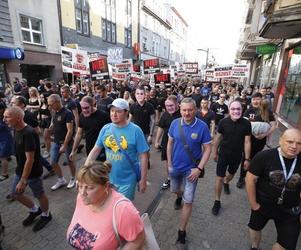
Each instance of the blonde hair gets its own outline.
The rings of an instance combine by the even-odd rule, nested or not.
[[[77,181],[80,182],[87,183],[91,182],[95,184],[106,185],[109,181],[109,174],[111,170],[111,165],[112,164],[107,161],[103,162],[93,162],[87,165],[82,166],[79,170],[77,174]]]
[[[268,100],[263,99],[261,102],[259,109],[259,112],[261,117],[264,122],[270,122],[269,111],[269,104]]]
[[[40,98],[39,93],[36,87],[31,87],[27,90],[30,92],[33,91],[36,98]]]

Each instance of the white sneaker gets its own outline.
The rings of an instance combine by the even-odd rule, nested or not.
[[[67,181],[63,178],[62,180],[58,180],[55,185],[51,187],[51,190],[54,191],[66,185],[67,183]]]
[[[44,151],[43,156],[42,154],[43,158],[47,158],[46,159],[50,157],[50,155],[48,151]]]
[[[76,182],[75,178],[71,178],[67,186],[67,189],[71,189],[71,188],[75,187]]]

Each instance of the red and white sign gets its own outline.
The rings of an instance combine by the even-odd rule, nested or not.
[[[107,60],[104,56],[104,58],[100,58],[96,60],[90,62],[90,69],[92,80],[108,79],[109,77],[109,72],[108,67]]]
[[[87,51],[75,49],[67,48],[69,47],[63,47],[62,45],[61,49],[62,67],[64,73],[69,73],[83,75],[90,75],[89,66],[89,60],[88,56]]]
[[[234,64],[232,68],[232,77],[247,78],[249,75],[249,69],[248,65],[244,64]]]
[[[232,77],[232,68],[233,66],[231,65],[227,65],[229,66],[223,66],[215,67],[214,70],[214,78],[219,78]]]
[[[115,65],[114,69],[115,67],[116,72],[121,73],[129,73],[133,72],[133,64],[132,59],[125,59],[127,60],[123,60],[121,63],[115,64]]]

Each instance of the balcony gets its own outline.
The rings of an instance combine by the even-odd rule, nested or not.
[[[261,18],[262,24],[259,28],[259,35],[264,38],[268,38],[273,39],[278,38],[285,39],[296,38],[301,37],[301,4],[300,0],[279,0],[277,1],[266,1]]]

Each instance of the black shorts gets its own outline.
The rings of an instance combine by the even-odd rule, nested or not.
[[[277,243],[279,244],[284,248],[288,250],[292,250],[296,249],[296,246],[298,239],[300,231],[300,215],[292,215],[280,209],[275,206],[261,205],[260,210],[253,211],[252,209],[250,219],[248,224],[249,228],[250,228],[256,231],[261,231],[265,226],[270,219],[274,220],[277,232]]]
[[[218,158],[216,171],[216,175],[220,177],[225,177],[226,175],[226,171],[230,172],[229,173],[229,174],[234,175],[238,169],[240,165],[241,159],[241,155],[238,157],[236,157],[224,155],[219,154]]]

